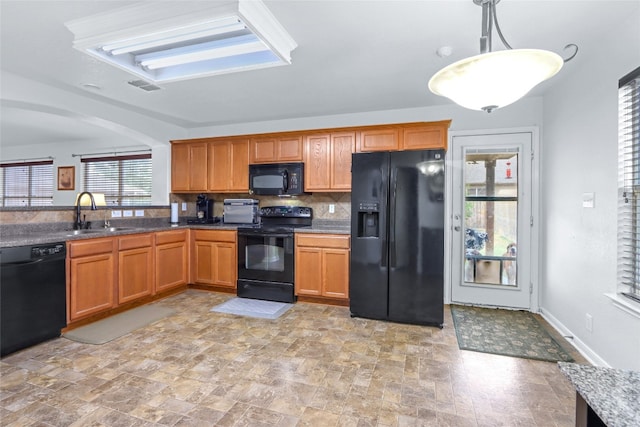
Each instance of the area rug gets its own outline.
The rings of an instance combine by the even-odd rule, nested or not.
[[[465,350],[539,360],[555,362],[559,361],[572,362],[573,360],[566,352],[551,336],[530,312],[499,309],[493,309],[455,305],[451,305],[451,311],[459,348]]]
[[[87,325],[69,331],[62,334],[63,337],[78,342],[90,344],[103,344],[113,340],[140,328],[172,315],[176,312],[171,309],[156,305],[144,305]]]
[[[210,311],[236,315],[267,319],[276,319],[294,305],[292,304],[245,298],[233,298],[217,306],[213,307]]]

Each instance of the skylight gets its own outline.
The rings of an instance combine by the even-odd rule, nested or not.
[[[291,63],[291,51],[298,46],[295,42],[260,0],[235,0],[231,1],[187,2],[179,1],[144,2],[64,23],[74,35],[73,47],[94,57],[155,83],[167,82],[283,65]]]

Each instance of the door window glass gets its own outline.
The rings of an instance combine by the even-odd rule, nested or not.
[[[464,183],[465,195],[464,217],[465,243],[464,283],[509,286],[517,286],[517,258],[518,178],[518,151],[502,150],[468,150],[465,155]]]

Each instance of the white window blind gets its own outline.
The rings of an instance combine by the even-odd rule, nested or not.
[[[53,203],[53,161],[40,161],[36,162],[6,163],[1,164],[0,182],[2,190],[0,195],[1,201],[0,205],[5,207],[20,206],[51,206]]]
[[[90,158],[82,158],[83,190],[98,193],[104,193],[106,201],[108,206],[128,206],[151,205],[152,179],[152,169],[151,154]]]
[[[618,291],[624,295],[640,302],[640,153],[640,67],[619,80],[619,173],[618,180],[619,184],[618,225]]]

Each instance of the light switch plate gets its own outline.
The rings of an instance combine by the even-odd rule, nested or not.
[[[111,217],[114,218],[118,218],[122,217],[122,211],[120,210],[112,210],[111,213]]]
[[[144,217],[144,210],[135,210],[135,216],[138,217]]]
[[[583,193],[583,200],[582,204],[583,208],[594,208],[595,206],[595,193],[591,192],[589,193]]]
[[[131,210],[124,210],[123,212],[123,216],[126,217],[132,217],[133,215],[133,211]]]
[[[187,203],[185,202],[183,202],[181,207],[182,211],[186,211],[187,209]]]

